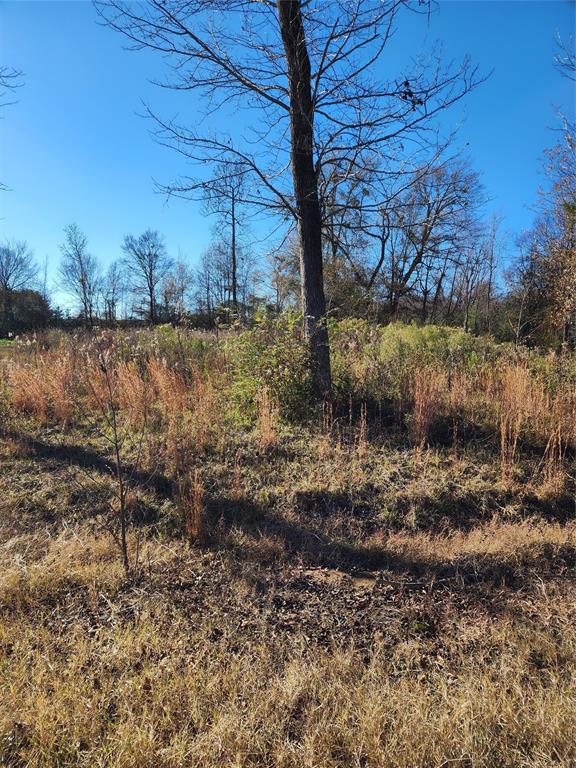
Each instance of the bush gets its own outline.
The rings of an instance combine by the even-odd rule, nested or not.
[[[264,386],[273,399],[278,403],[282,420],[289,422],[303,421],[310,416],[311,383],[307,348],[301,336],[301,320],[297,314],[286,314],[279,318],[258,317],[255,327],[225,340],[226,354],[230,371],[230,383],[229,392],[235,418],[241,425],[252,425],[257,418],[258,394]]]
[[[334,386],[337,397],[350,397],[380,401],[400,398],[416,371],[429,368],[447,372],[465,369],[471,371],[484,365],[497,354],[497,347],[490,338],[472,336],[459,329],[440,326],[421,326],[396,323],[385,326],[377,326],[365,320],[344,320],[330,324]]]

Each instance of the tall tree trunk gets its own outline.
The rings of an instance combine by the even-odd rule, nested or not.
[[[430,315],[430,319],[432,323],[436,322],[437,311],[438,307],[439,300],[442,293],[443,285],[444,280],[446,276],[446,269],[445,264],[442,271],[440,275],[436,284],[436,289],[434,293]]]
[[[487,332],[491,334],[492,326],[492,319],[491,315],[492,305],[492,295],[494,275],[494,245],[492,242],[491,247],[491,251],[489,259],[489,276],[487,286],[486,308],[487,322]]]
[[[151,325],[155,325],[156,321],[156,305],[154,291],[154,287],[150,280],[148,287],[149,297],[149,320]]]
[[[424,325],[426,324],[428,317],[428,299],[430,292],[429,285],[430,269],[427,267],[425,281],[422,295],[421,318],[421,324]]]
[[[467,292],[466,299],[464,317],[463,325],[463,329],[466,334],[469,330],[469,316],[471,301],[469,294]]]
[[[281,34],[287,59],[290,101],[291,143],[291,165],[299,224],[302,307],[304,319],[304,332],[309,344],[315,395],[320,398],[329,397],[331,392],[331,377],[329,343],[326,322],[326,306],[323,281],[322,239],[321,234],[322,226],[317,177],[313,153],[313,122],[314,112],[311,90],[311,67],[306,42],[300,0],[276,0]]]
[[[12,309],[11,304],[11,291],[7,286],[2,288],[3,309],[2,326],[0,329],[0,336],[7,336],[10,330],[10,317]]]
[[[232,188],[231,208],[232,224],[232,241],[231,246],[232,254],[232,302],[234,310],[237,310],[238,306],[237,293],[237,263],[236,240],[236,225],[235,202],[235,192]]]
[[[423,292],[422,299],[422,303],[420,315],[421,323],[422,325],[426,325],[428,318],[428,301],[429,291],[427,285]]]

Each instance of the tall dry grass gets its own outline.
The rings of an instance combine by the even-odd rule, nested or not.
[[[442,411],[442,401],[443,395],[446,391],[446,376],[432,368],[425,368],[415,372],[412,380],[413,408],[409,420],[409,433],[412,444],[419,449],[424,448],[429,438],[431,428],[435,420]]]
[[[524,426],[529,416],[535,413],[534,391],[531,379],[526,368],[522,366],[506,367],[498,374],[498,408],[502,475],[504,480],[510,479],[516,460],[519,440]]]
[[[544,381],[530,372],[525,365],[506,365],[492,373],[487,390],[487,396],[493,404],[498,415],[500,437],[502,478],[510,481],[519,456],[520,442],[524,440],[542,451],[543,476],[545,482],[563,483],[567,447],[575,447],[576,405],[573,386],[567,382],[552,392],[548,391]]]
[[[567,458],[576,446],[576,388],[569,377],[559,376],[553,385],[525,362],[503,362],[495,366],[445,369],[438,365],[427,364],[404,377],[404,383],[394,400],[399,422],[406,426],[411,445],[420,450],[430,443],[435,425],[441,422],[452,429],[452,442],[455,452],[466,437],[467,427],[474,427],[498,441],[502,479],[506,484],[513,480],[521,463],[524,448],[529,446],[531,454],[541,451],[541,483],[560,488],[565,484]],[[150,456],[161,460],[167,470],[176,478],[188,470],[191,456],[203,454],[212,447],[226,448],[235,408],[225,367],[219,357],[214,368],[199,369],[190,364],[177,368],[152,351],[138,362],[113,355],[109,376],[113,378],[115,401],[125,423],[136,431],[150,417],[153,434],[150,441]],[[79,366],[78,355],[67,346],[37,353],[34,357],[10,362],[6,370],[8,400],[15,411],[28,414],[42,423],[53,422],[70,425],[78,415],[98,409],[98,402],[105,400],[105,383],[93,346],[88,345]],[[265,386],[259,391],[253,434],[256,441],[265,449],[278,442],[280,413],[284,404],[273,399]],[[325,435],[343,428],[342,419],[335,420],[330,406],[324,407],[321,429]],[[361,417],[359,429],[350,424],[349,442],[358,443],[360,453],[366,453],[367,431]],[[113,353],[115,341],[111,336],[105,340]]]
[[[53,421],[66,425],[72,421],[74,413],[76,361],[69,353],[48,352],[41,355],[33,362],[12,362],[7,371],[8,390],[11,404],[17,410],[33,417],[42,423]]]
[[[180,478],[178,486],[178,500],[184,523],[184,530],[186,539],[190,545],[203,542],[204,534],[204,516],[203,512],[204,502],[204,487],[199,470],[188,471],[186,476]]]
[[[267,386],[262,386],[258,394],[257,401],[257,416],[256,431],[258,442],[262,448],[268,449],[276,445],[278,438],[279,409]]]
[[[194,371],[192,376],[191,395],[192,400],[190,424],[192,437],[196,451],[200,453],[213,446],[225,430],[223,426],[226,404],[219,399],[215,386],[210,375],[203,375],[198,371]]]
[[[118,383],[118,404],[125,417],[132,426],[136,428],[141,427],[145,422],[149,414],[151,389],[147,380],[142,376],[138,367],[133,361],[119,363],[117,371]]]

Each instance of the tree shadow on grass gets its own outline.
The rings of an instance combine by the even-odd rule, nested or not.
[[[0,434],[2,438],[16,441],[25,447],[27,454],[35,458],[54,461],[66,465],[74,466],[89,472],[96,472],[113,477],[117,473],[112,459],[93,449],[76,444],[55,444],[44,441],[30,435],[21,433],[13,429],[0,428]],[[162,498],[171,498],[175,492],[175,485],[171,479],[158,472],[147,472],[129,463],[124,463],[123,467],[126,476],[132,484],[144,489],[149,489]]]
[[[455,580],[463,587],[480,583],[518,589],[525,585],[525,575],[530,570],[542,575],[565,575],[576,566],[576,547],[571,545],[527,547],[507,558],[505,554],[462,555],[450,560],[429,558],[418,559],[387,549],[385,543],[374,545],[355,543],[331,536],[307,520],[288,520],[248,500],[214,497],[206,501],[207,544],[213,549],[230,549],[236,557],[268,563],[271,557],[265,543],[274,539],[282,544],[282,555],[305,566],[335,569],[353,575],[363,572],[385,571],[425,580]],[[240,539],[230,534],[235,531],[241,533]],[[259,541],[264,545],[259,550]]]
[[[348,514],[360,521],[358,530],[365,535],[379,528],[384,533],[391,527],[375,515],[368,490],[361,503],[347,493],[308,492],[297,497],[293,518],[289,519],[276,511],[273,503],[265,506],[243,498],[234,498],[218,494],[207,494],[204,500],[205,516],[206,546],[216,550],[229,550],[238,558],[269,564],[272,558],[266,542],[277,541],[281,548],[280,556],[308,567],[330,568],[353,574],[364,571],[386,571],[426,580],[446,579],[456,581],[464,586],[481,583],[520,588],[525,584],[525,574],[531,570],[539,574],[568,575],[576,566],[576,547],[566,544],[554,547],[545,544],[523,550],[521,556],[507,559],[505,555],[491,554],[461,556],[451,560],[404,556],[386,548],[385,541],[377,545],[365,544],[359,536],[356,541],[328,532],[331,516],[339,517]],[[115,470],[110,460],[95,450],[77,445],[55,445],[12,430],[0,429],[2,437],[21,441],[32,456],[42,459],[51,460],[110,475]],[[140,488],[151,490],[161,499],[176,498],[175,482],[160,473],[151,474],[126,465],[126,471]],[[452,529],[473,529],[474,523],[460,524],[468,517],[472,517],[472,505],[465,515],[462,511],[462,497],[445,496],[431,515],[452,523]],[[569,496],[559,505],[533,498],[534,511],[538,516],[563,522],[574,517],[574,498]],[[157,522],[144,515],[139,524],[146,525]],[[457,515],[447,516],[446,509],[457,509]],[[421,530],[434,531],[434,525],[430,524]],[[483,521],[476,516],[475,524]]]

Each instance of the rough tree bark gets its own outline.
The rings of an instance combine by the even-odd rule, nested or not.
[[[326,323],[326,306],[323,279],[322,234],[322,223],[317,174],[314,161],[313,122],[314,110],[311,85],[311,67],[307,47],[300,0],[276,0],[281,34],[287,62],[289,86],[291,141],[291,163],[299,231],[302,308],[304,320],[304,332],[310,347],[313,383],[316,394],[323,399],[331,396],[331,374],[328,333]]]
[[[237,289],[237,263],[236,240],[236,222],[235,199],[235,190],[232,188],[231,198],[232,235],[231,240],[232,262],[231,266],[232,270],[232,302],[235,312],[238,308]]]

